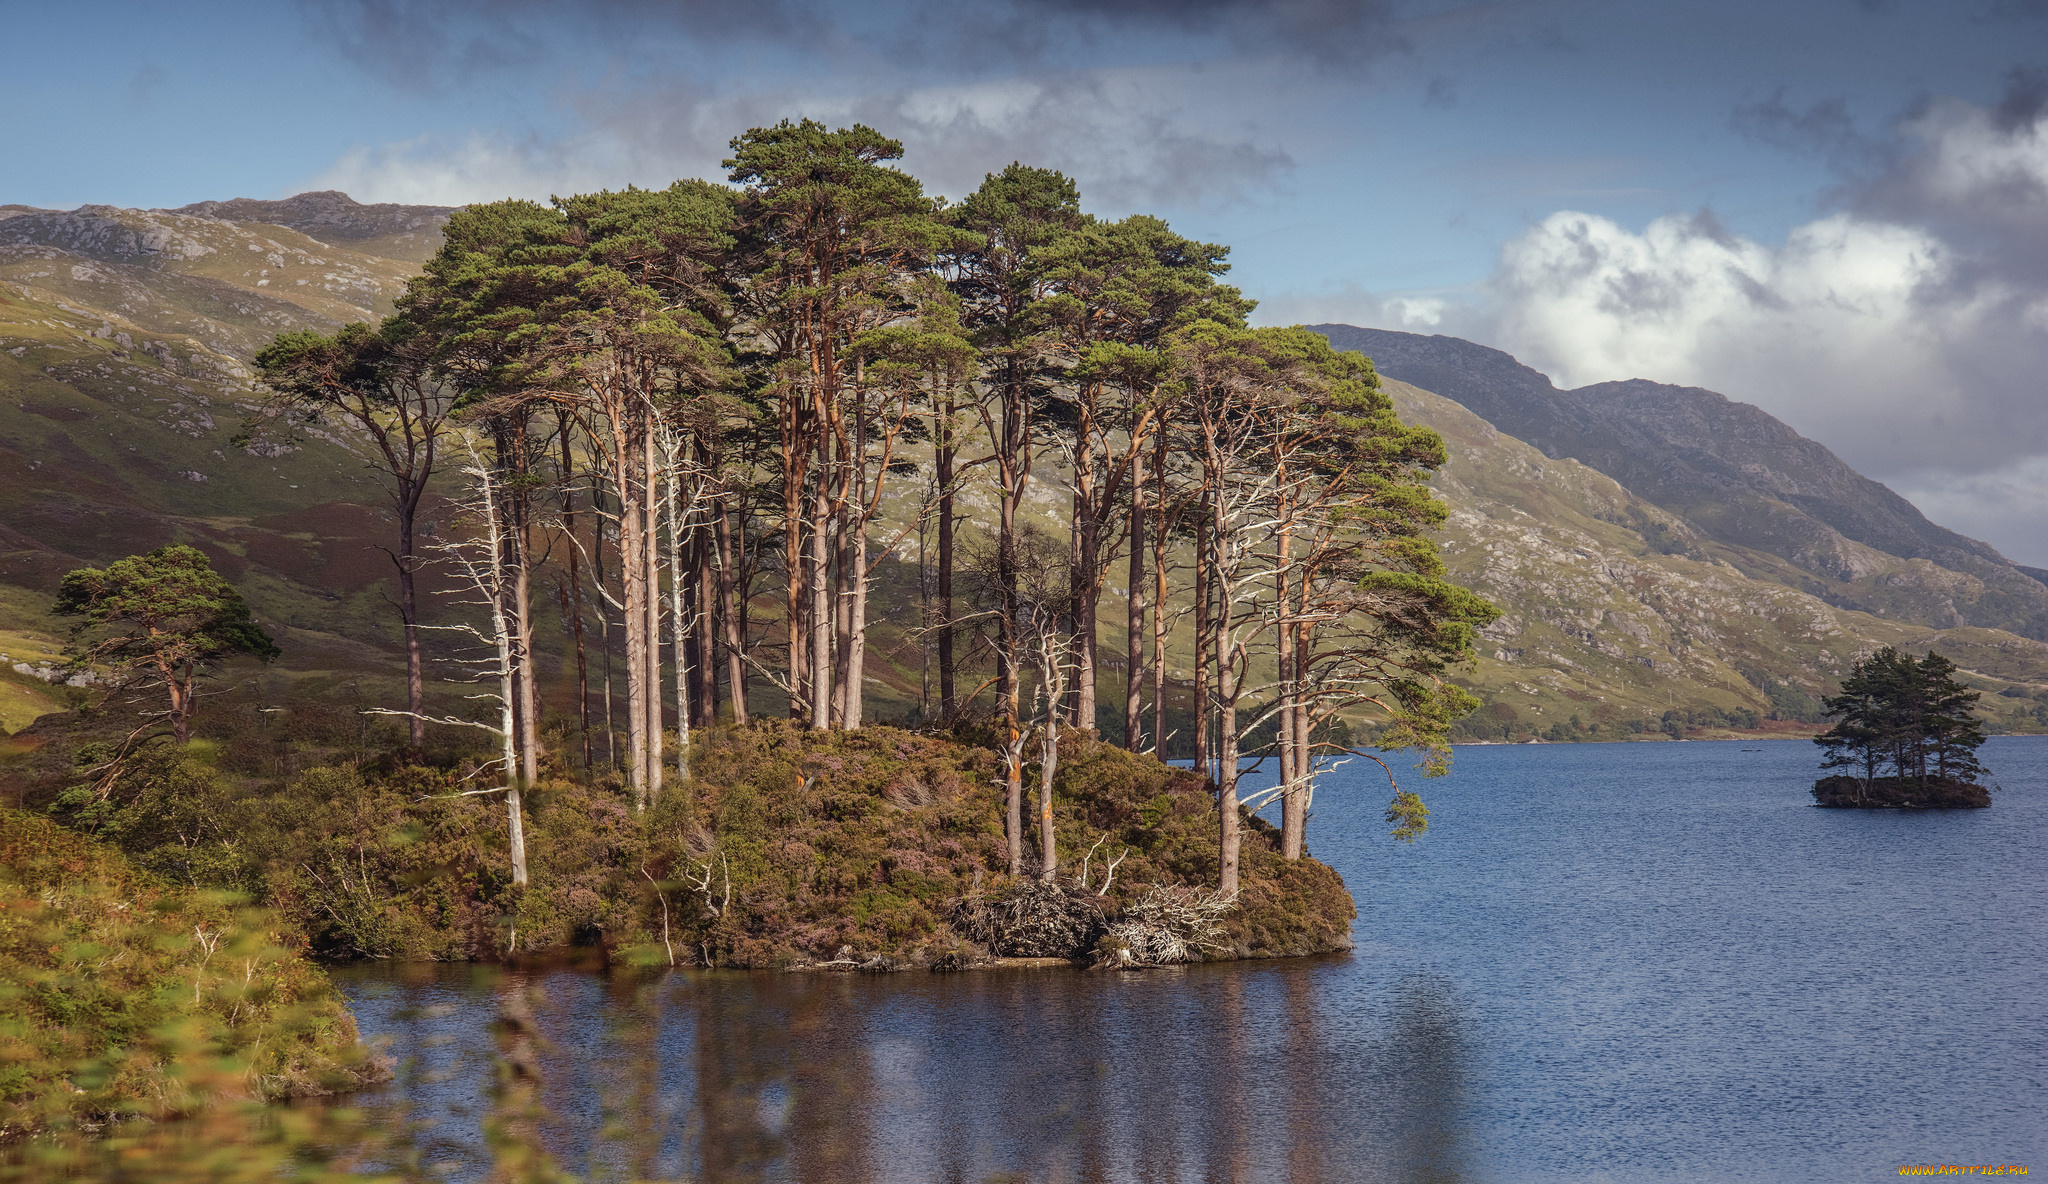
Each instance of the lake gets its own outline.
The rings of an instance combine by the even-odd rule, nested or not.
[[[2000,791],[1989,810],[1910,814],[1812,809],[1817,750],[1803,741],[1461,747],[1448,778],[1411,781],[1431,806],[1431,832],[1411,847],[1384,836],[1385,777],[1363,760],[1330,775],[1309,825],[1309,850],[1342,872],[1360,906],[1351,955],[1132,973],[1038,970],[854,975],[675,972],[652,984],[565,971],[532,973],[547,1110],[541,1137],[571,1168],[718,1181],[1868,1181],[1910,1164],[2048,1164],[2048,738],[1994,738],[1982,752]],[[365,965],[337,972],[367,1037],[390,1039],[401,1077],[372,1103],[432,1124],[423,1159],[462,1179],[478,1177],[497,994],[515,983],[468,967]]]

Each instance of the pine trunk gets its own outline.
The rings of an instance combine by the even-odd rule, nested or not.
[[[664,782],[665,738],[661,668],[661,623],[660,550],[661,504],[657,450],[653,422],[648,422],[643,437],[642,501],[645,518],[639,562],[643,566],[646,594],[643,600],[645,642],[641,648],[646,711],[645,738],[646,787],[650,799],[658,799]]]
[[[1151,749],[1158,758],[1165,759],[1168,732],[1167,655],[1169,635],[1166,611],[1168,596],[1167,551],[1168,543],[1168,517],[1166,480],[1167,438],[1162,429],[1155,444],[1154,487],[1154,525],[1152,541],[1152,563],[1153,595],[1150,610],[1152,641],[1152,682],[1154,725]]]
[[[938,484],[937,591],[939,617],[937,642],[939,669],[940,719],[949,727],[955,722],[958,710],[956,679],[955,641],[953,628],[954,492],[956,450],[953,433],[953,413],[952,392],[949,384],[938,422],[939,437],[936,452],[936,471]]]
[[[1142,699],[1145,629],[1146,625],[1145,564],[1145,478],[1143,457],[1134,444],[1132,463],[1132,491],[1128,539],[1127,594],[1124,715],[1124,747],[1133,753],[1143,751],[1142,722]]]
[[[744,634],[737,606],[736,552],[731,524],[729,500],[722,492],[718,499],[717,535],[719,606],[725,641],[728,689],[735,724],[745,727],[749,722],[744,641]]]
[[[810,582],[811,588],[810,623],[811,727],[820,731],[831,727],[833,667],[831,648],[833,618],[832,591],[828,550],[833,534],[826,483],[821,478],[814,499],[811,528]]]
[[[417,606],[415,567],[416,518],[423,487],[408,484],[398,501],[399,523],[399,552],[397,558],[400,609],[407,666],[407,695],[409,718],[409,744],[414,753],[422,751],[426,743],[423,662]]]

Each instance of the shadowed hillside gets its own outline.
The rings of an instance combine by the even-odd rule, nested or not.
[[[1383,374],[1444,395],[1551,457],[1572,457],[1608,475],[1650,503],[1684,519],[1700,538],[1741,548],[1719,556],[1759,579],[1787,584],[1833,605],[1936,628],[1974,625],[2048,639],[2048,587],[1987,545],[1934,524],[1898,494],[1856,472],[1832,453],[1759,409],[1702,389],[1631,380],[1560,391],[1543,375],[1502,352],[1455,338],[1333,325],[1315,326],[1337,346],[1366,351]]]

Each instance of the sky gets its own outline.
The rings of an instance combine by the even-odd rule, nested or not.
[[[0,82],[0,203],[152,207],[340,188],[359,200],[447,204],[719,177],[733,135],[786,117],[866,123],[905,143],[903,167],[954,199],[1014,159],[1073,175],[1094,214],[1156,213],[1185,234],[1232,247],[1232,280],[1259,301],[1261,323],[1335,322],[1459,336],[1504,349],[1568,386],[1637,377],[1709,388],[1764,408],[1911,499],[1937,521],[1992,543],[2017,561],[2048,568],[2048,0],[1724,0],[1711,4],[1615,0],[1464,3],[1451,0],[907,0],[866,4],[804,0],[294,0],[197,4],[0,1],[9,61]]]

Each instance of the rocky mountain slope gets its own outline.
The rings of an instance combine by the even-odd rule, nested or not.
[[[339,194],[311,194],[281,202],[208,203],[182,211],[140,211],[91,206],[68,212],[0,206],[0,654],[0,727],[17,728],[59,699],[32,671],[58,647],[55,625],[43,615],[61,572],[177,540],[197,544],[249,592],[260,614],[295,654],[294,669],[345,676],[385,668],[390,615],[381,599],[388,563],[374,547],[385,542],[381,491],[343,436],[314,424],[301,447],[241,450],[229,443],[253,397],[248,367],[255,351],[278,332],[371,319],[384,314],[436,240],[444,209],[357,205]]]
[[[1373,358],[1381,373],[1452,398],[1500,429],[1556,457],[1572,457],[1606,474],[1645,500],[1685,520],[1698,537],[1738,548],[1720,555],[1757,579],[1783,583],[1838,606],[1938,628],[1972,624],[2048,639],[2048,586],[1986,545],[1930,522],[1912,504],[1759,409],[1707,390],[1634,380],[1560,391],[1543,375],[1499,351],[1459,339],[1335,325],[1315,326],[1340,348],[1359,349]]]
[[[2032,696],[2048,693],[2048,645],[2004,631],[1966,626],[1938,629],[1843,608],[1786,583],[1749,575],[1749,569],[1770,570],[1774,557],[1723,543],[1580,461],[1554,458],[1500,430],[1457,402],[1393,379],[1386,384],[1404,418],[1443,433],[1451,459],[1432,484],[1453,511],[1440,540],[1452,574],[1505,609],[1501,620],[1487,629],[1478,668],[1464,679],[1487,704],[1463,729],[1469,738],[1608,739],[1667,731],[1666,712],[1678,731],[1755,726],[1776,714],[1788,728],[1810,715],[1854,659],[1886,643],[1918,651],[1937,647],[1971,673],[1998,728],[2040,731],[2048,706]]]

